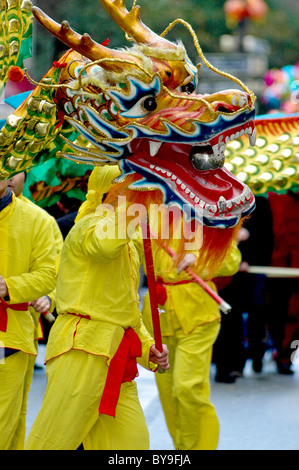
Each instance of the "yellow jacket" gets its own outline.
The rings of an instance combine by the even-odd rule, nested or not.
[[[54,237],[53,241],[56,248],[57,253],[56,262],[56,272],[58,273],[59,264],[60,256],[62,250],[63,244],[63,239],[62,234],[58,225],[55,218],[52,216],[45,210],[38,206],[22,194],[17,197],[27,203],[35,206],[39,210],[50,220],[53,232]],[[39,320],[40,318],[40,313],[36,312],[34,308],[30,306],[29,310],[33,317],[35,324],[36,328],[35,339],[43,339],[43,333],[41,325]],[[54,311],[56,300],[56,289],[55,289],[47,294],[51,301],[51,306],[49,311],[52,312]],[[31,300],[36,300],[35,298]]]
[[[46,351],[46,361],[71,349],[80,349],[93,354],[106,356],[109,362],[118,348],[126,328],[132,327],[138,335],[142,343],[142,358],[139,362],[145,367],[152,368],[148,360],[150,347],[155,343],[142,324],[137,291],[139,282],[139,258],[136,248],[129,238],[118,238],[115,228],[115,220],[113,210],[106,214],[98,215],[92,213],[80,219],[71,230],[65,240],[61,256],[56,293],[56,308],[58,316],[52,328]]]
[[[60,255],[63,245],[63,237],[59,227],[55,218],[48,213],[48,212],[37,205],[27,198],[22,194],[18,195],[18,199],[22,200],[22,201],[28,203],[26,204],[33,205],[38,210],[42,212],[43,216],[47,217],[49,220],[51,224],[53,232],[54,238],[54,243],[56,247],[57,255],[58,255],[56,259],[56,268],[58,272]]]
[[[163,312],[160,315],[160,319],[161,331],[163,336],[174,336],[174,330],[172,322],[172,315],[176,315],[178,321],[184,334],[189,334],[193,329],[202,324],[212,322],[216,320],[220,321],[221,317],[218,305],[204,289],[194,282],[177,285],[165,285],[167,295],[167,299],[165,303],[161,308]],[[166,282],[172,283],[183,280],[190,280],[188,274],[184,271],[179,274],[173,266],[172,258],[161,249],[156,252],[154,249],[154,267],[156,278],[159,276]],[[231,276],[237,272],[241,261],[241,253],[235,244],[233,248],[226,258],[222,266],[214,277],[227,276]],[[151,312],[148,292],[144,298],[143,307],[143,319],[146,327],[151,333]],[[205,282],[216,292],[216,287],[213,281]],[[142,240],[137,239],[138,251],[140,252]],[[202,273],[195,273],[200,277],[204,278]],[[156,241],[152,240],[153,249]]]
[[[51,223],[48,217],[44,216],[37,207],[25,203],[13,195],[11,203],[0,212],[0,273],[5,279],[9,293],[9,303],[14,304],[28,302],[50,292],[54,289],[56,281],[55,263],[57,254],[52,242],[53,238]],[[8,308],[8,323],[6,332],[0,331],[0,340],[4,346],[21,350],[27,353],[36,354],[34,346],[34,324],[29,311],[20,312]]]

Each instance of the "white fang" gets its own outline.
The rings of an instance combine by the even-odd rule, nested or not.
[[[149,140],[149,150],[150,154],[152,157],[156,155],[158,152],[162,144],[162,142],[155,141]]]
[[[250,146],[254,147],[256,142],[256,130],[255,127],[251,135],[247,136],[249,137]]]

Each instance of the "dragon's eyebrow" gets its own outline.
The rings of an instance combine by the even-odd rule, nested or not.
[[[129,92],[127,94],[122,91],[112,89],[106,91],[113,99],[119,107],[120,109],[125,110],[130,108],[143,96],[151,94],[151,95],[156,96],[161,90],[161,83],[158,75],[155,75],[152,81],[148,84],[139,80],[134,77],[128,77]]]

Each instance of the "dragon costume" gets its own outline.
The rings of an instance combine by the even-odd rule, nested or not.
[[[254,210],[254,195],[274,191],[296,190],[298,186],[298,116],[267,116],[255,118],[254,94],[238,79],[213,67],[204,56],[192,27],[181,19],[174,21],[165,31],[158,35],[145,26],[140,17],[140,10],[135,1],[130,12],[126,9],[124,0],[100,0],[112,19],[125,31],[128,40],[133,41],[133,46],[118,51],[93,41],[88,34],[78,35],[65,20],[59,25],[28,1],[5,1],[1,1],[1,49],[0,76],[2,89],[15,66],[19,64],[24,44],[30,34],[31,14],[51,33],[70,48],[53,66],[16,110],[8,116],[0,132],[0,179],[6,179],[17,173],[47,163],[49,170],[58,163],[63,168],[63,161],[73,161],[77,167],[117,164],[123,172],[114,188],[114,196],[125,195],[131,203],[138,202],[148,205],[153,202],[180,209],[186,218],[199,220],[203,227],[204,239],[199,260],[204,268],[212,258],[221,262],[220,252],[225,252],[238,229],[241,220]],[[182,43],[169,42],[165,37],[170,29],[178,23],[183,24],[189,31],[201,61],[216,73],[231,79],[240,89],[223,90],[213,94],[201,94],[196,91],[200,67],[192,64]],[[68,173],[65,184],[54,184],[50,191],[63,192],[73,187]]]
[[[57,162],[73,162],[80,168],[87,166],[118,165],[122,173],[109,191],[105,202],[116,206],[120,196],[125,196],[130,206],[137,202],[149,211],[152,204],[162,204],[166,215],[175,209],[172,222],[173,235],[182,220],[191,230],[193,224],[202,228],[203,237],[194,268],[198,272],[205,272],[206,279],[211,279],[222,263],[235,238],[243,219],[255,209],[254,195],[274,191],[296,190],[298,185],[298,156],[295,149],[298,144],[298,116],[284,117],[262,117],[255,119],[254,94],[237,78],[212,66],[204,56],[192,27],[183,20],[176,20],[159,36],[141,22],[139,6],[134,2],[130,12],[126,9],[124,0],[99,0],[111,17],[133,43],[131,47],[115,50],[92,40],[88,34],[78,35],[65,20],[59,25],[28,1],[2,0],[0,4],[1,21],[0,70],[1,88],[9,76],[17,75],[18,58],[22,51],[23,39],[30,35],[31,13],[51,33],[70,48],[53,66],[39,83],[26,76],[37,86],[7,119],[0,131],[0,179],[7,179],[16,173],[46,164],[56,174]],[[189,30],[200,60],[214,72],[232,80],[240,88],[220,91],[210,95],[197,92],[200,67],[192,64],[182,43],[169,42],[165,37],[170,29],[178,23],[182,24]],[[152,269],[153,260],[148,234],[153,225],[144,225],[142,220],[143,238],[156,348],[162,350],[157,340],[160,336],[154,273]],[[183,259],[185,252],[185,234],[176,246],[176,263]],[[88,371],[81,349],[82,370],[87,374],[85,381],[80,376],[80,384],[89,382],[97,365]],[[106,273],[98,269],[92,279],[95,284],[91,292],[99,294],[98,277],[99,271],[106,283]],[[87,414],[81,405],[67,411],[73,427],[73,417],[78,415],[78,410]],[[72,270],[63,280],[79,279],[84,270],[80,269],[77,277]],[[57,193],[70,190],[69,185],[55,184]],[[69,370],[69,364],[63,364],[61,383],[65,384],[65,371]],[[123,278],[115,290],[120,301],[119,289],[126,287]],[[94,361],[101,361],[101,355],[90,355]],[[81,225],[78,221],[73,234],[79,233]],[[71,236],[66,243],[71,251],[73,241]],[[108,277],[111,289],[114,267]],[[83,301],[93,301],[93,295],[86,295]],[[36,188],[36,201],[43,188]],[[81,223],[83,227],[89,220],[86,216]],[[83,315],[82,324],[91,320]],[[104,434],[101,428],[97,434],[101,439]],[[68,360],[69,355],[63,354],[61,360]],[[213,441],[218,439],[213,427]],[[157,227],[158,242],[162,236]],[[46,412],[54,414],[51,405]],[[217,324],[210,336],[214,338]],[[60,173],[67,171],[61,164]],[[97,443],[90,448],[102,448]],[[77,325],[77,318],[71,318],[72,322]],[[66,425],[63,419],[58,425]],[[92,329],[92,338],[97,339]]]

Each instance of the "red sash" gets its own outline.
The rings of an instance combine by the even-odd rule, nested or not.
[[[4,298],[0,298],[0,331],[6,332],[7,328],[7,318],[8,320],[7,311],[8,308],[17,311],[27,311],[29,306],[29,303],[9,304],[2,299]]]
[[[167,299],[167,292],[165,286],[165,285],[169,285],[173,286],[178,285],[187,284],[191,282],[195,282],[192,280],[182,280],[174,282],[165,282],[162,278],[158,276],[156,280],[156,288],[158,304],[163,306],[165,303]]]
[[[132,328],[126,329],[122,340],[118,348],[109,365],[107,377],[99,408],[99,414],[106,414],[115,418],[115,411],[120,391],[121,383],[132,381],[138,374],[136,359],[136,357],[140,357],[142,353],[141,342],[138,336]]]

